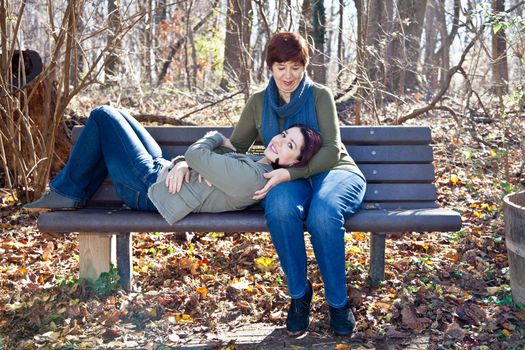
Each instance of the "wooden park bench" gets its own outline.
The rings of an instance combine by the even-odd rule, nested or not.
[[[438,231],[443,232],[456,231],[461,228],[461,216],[453,210],[440,208],[436,202],[436,188],[434,184],[434,170],[430,128],[405,126],[341,126],[341,137],[349,152],[364,173],[368,183],[363,209],[346,221],[348,231],[371,232],[370,263],[370,276],[372,280],[384,280],[385,236],[389,233],[399,233],[410,231],[423,232]],[[108,178],[84,209],[73,211],[61,211],[42,213],[38,219],[38,229],[43,232],[79,232],[80,256],[80,277],[95,280],[103,272],[108,271],[111,263],[117,266],[121,285],[128,291],[132,286],[132,232],[261,232],[268,231],[262,209],[252,209],[236,212],[191,214],[171,227],[158,213],[141,212],[124,208]],[[161,126],[147,128],[163,149],[165,157],[170,158],[184,153],[188,146],[210,130],[218,130],[227,136],[231,135],[232,127],[179,127]],[[75,127],[73,131],[73,142],[78,138],[81,127]]]

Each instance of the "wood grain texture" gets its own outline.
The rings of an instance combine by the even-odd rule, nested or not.
[[[109,271],[111,262],[116,267],[116,246],[115,239],[113,234],[102,234],[94,232],[79,233],[79,243],[80,259],[79,274],[81,279],[87,279],[93,282],[97,280],[101,273]]]

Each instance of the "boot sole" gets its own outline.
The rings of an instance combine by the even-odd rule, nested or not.
[[[288,330],[288,329],[286,330],[288,335],[292,337],[296,337],[301,335],[307,332],[308,331],[311,324],[311,320],[310,320],[307,326],[304,330],[293,332]]]
[[[29,212],[36,213],[44,213],[54,211],[73,211],[79,209],[77,208],[22,208],[25,210]]]

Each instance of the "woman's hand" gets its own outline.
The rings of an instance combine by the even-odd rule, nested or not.
[[[270,189],[279,184],[291,180],[290,172],[286,169],[280,168],[264,174],[264,177],[269,180],[262,189],[258,190],[254,193],[253,200],[262,200],[266,196]]]
[[[190,169],[186,161],[180,161],[170,170],[165,180],[165,184],[168,188],[168,191],[173,194],[178,193],[182,187],[183,182],[189,183],[190,179]],[[212,185],[209,181],[204,178],[199,174],[198,177],[198,181],[200,184],[203,180],[210,188]]]
[[[227,147],[225,148],[233,149],[231,150],[236,151],[236,149],[231,142],[231,140],[220,133],[218,133],[222,136],[223,140],[222,146]]]
[[[170,170],[165,180],[165,184],[168,189],[170,193],[174,194],[179,192],[182,186],[183,182],[189,183],[190,177],[190,170],[187,161],[180,161]]]

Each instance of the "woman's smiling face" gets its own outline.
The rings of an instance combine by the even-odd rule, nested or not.
[[[298,159],[301,154],[301,151],[304,146],[304,137],[299,127],[292,127],[273,137],[269,144],[266,148],[264,152],[265,157],[272,163],[277,163],[281,166],[286,167],[290,166],[298,162]]]
[[[284,62],[277,62],[272,65],[271,71],[280,94],[286,102],[289,102],[290,98],[292,92],[295,91],[304,76],[305,68],[300,62],[292,61],[288,61]]]

